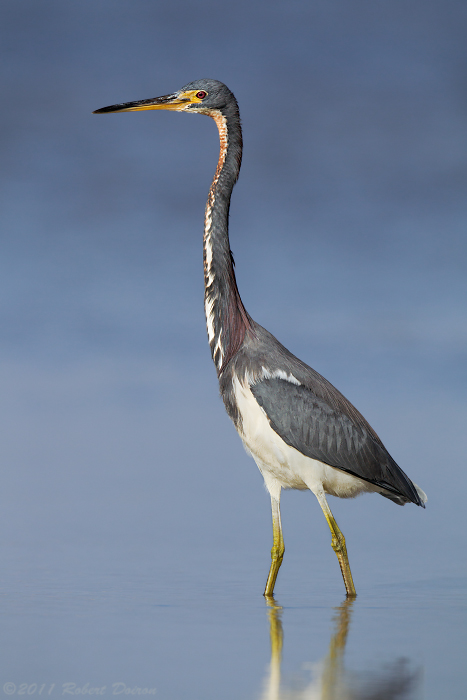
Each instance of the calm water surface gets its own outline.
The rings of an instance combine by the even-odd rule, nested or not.
[[[210,565],[205,560],[200,568],[189,554],[184,561],[164,560],[169,569],[161,570],[149,548],[142,547],[124,552],[89,544],[85,547],[63,542],[55,547],[29,547],[17,542],[3,547],[2,558],[8,564],[1,579],[1,599],[2,697],[24,695],[57,698],[100,693],[103,697],[140,693],[163,700],[185,698],[319,699],[464,698],[467,685],[463,636],[465,625],[465,582],[451,577],[361,588],[356,601],[345,601],[336,584],[329,592],[319,582],[298,582],[295,591],[283,591],[276,601],[267,603],[253,586],[249,587],[246,566],[234,567],[225,556]]]

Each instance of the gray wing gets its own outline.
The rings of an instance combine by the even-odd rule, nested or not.
[[[345,471],[388,491],[388,497],[402,504],[409,501],[419,505],[423,505],[412,482],[391,457],[373,430],[357,410],[331,385],[317,374],[313,373],[325,382],[329,401],[323,397],[323,387],[317,387],[316,391],[302,384],[298,385],[280,378],[265,379],[251,386],[251,390],[258,403],[264,410],[274,431],[290,446],[309,457]]]

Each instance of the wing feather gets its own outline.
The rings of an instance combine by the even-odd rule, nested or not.
[[[422,506],[420,498],[412,482],[392,458],[376,434],[357,410],[331,385],[326,381],[326,392],[320,391],[276,377],[264,379],[252,384],[250,388],[256,400],[265,412],[274,431],[290,446],[309,457],[352,474],[386,490],[403,501],[410,501]]]

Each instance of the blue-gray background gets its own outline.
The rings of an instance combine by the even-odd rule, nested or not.
[[[167,113],[92,116],[91,111],[109,104],[168,93],[199,77],[223,80],[238,96],[244,129],[244,165],[232,200],[231,237],[240,289],[248,311],[292,351],[332,381],[367,417],[399,464],[429,495],[427,511],[373,497],[330,504],[346,536],[359,596],[354,614],[354,667],[404,656],[425,669],[425,696],[462,697],[462,606],[456,592],[465,577],[466,346],[467,6],[462,0],[325,0],[296,1],[2,0],[0,4],[1,68],[1,169],[0,346],[2,451],[0,529],[3,682],[108,684],[118,681],[159,688],[159,697],[253,697],[260,689],[268,654],[267,619],[261,598],[271,541],[269,501],[254,463],[245,454],[219,399],[204,328],[201,243],[204,203],[217,158],[218,140],[212,120]],[[275,590],[283,607],[304,613],[284,620],[291,673],[325,655],[332,609],[342,600],[343,587],[324,518],[312,496],[293,492],[282,498],[287,555]],[[375,629],[365,627],[365,613],[386,610]]]

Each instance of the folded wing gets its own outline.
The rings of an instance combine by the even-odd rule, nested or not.
[[[279,378],[266,378],[250,386],[255,399],[265,412],[274,431],[290,446],[309,457],[356,476],[385,490],[384,495],[398,503],[412,502],[424,506],[414,485],[389,454],[376,434],[363,417],[340,393],[325,380],[325,387],[318,386],[315,392],[312,387]]]

